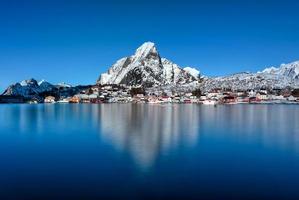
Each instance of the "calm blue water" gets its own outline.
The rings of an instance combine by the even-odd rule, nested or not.
[[[0,105],[0,199],[131,199],[264,199],[299,199],[299,106],[293,105],[239,105],[214,107],[195,105],[141,105],[121,104],[85,105],[56,105]]]

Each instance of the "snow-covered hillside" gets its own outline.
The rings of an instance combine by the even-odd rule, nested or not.
[[[37,95],[44,92],[49,92],[56,88],[55,87],[55,86],[43,80],[39,82],[38,82],[34,79],[28,79],[30,80],[25,80],[15,84],[11,85],[7,88],[3,94],[4,95],[17,95],[21,96],[26,97]]]
[[[196,78],[199,78],[200,74],[200,71],[195,68],[189,67],[185,67],[184,70],[189,73]]]
[[[23,96],[21,97],[30,98],[35,98],[41,100],[47,96],[50,95],[57,97],[66,97],[71,96],[78,93],[83,89],[86,87],[84,86],[79,86],[73,87],[69,85],[64,83],[62,84],[54,85],[44,80],[43,80],[39,82],[32,78],[32,79],[22,81],[11,85],[6,89],[2,95]]]
[[[101,74],[97,82],[99,84],[123,84],[131,86],[141,85],[153,89],[178,90],[182,91],[186,90],[191,91],[200,87],[201,90],[208,91],[215,89],[249,90],[254,89],[282,89],[286,87],[299,88],[299,60],[288,64],[283,64],[278,67],[269,67],[257,73],[244,72],[226,76],[216,77],[207,77],[202,75],[196,68],[188,67],[182,68],[166,58],[161,58],[154,43],[150,42],[146,42],[137,49],[134,55],[122,58],[110,67],[107,73]],[[9,86],[2,95],[17,95],[25,97],[29,97],[38,96],[42,97],[49,94],[57,96],[70,96],[77,93],[82,90],[82,86],[73,86],[63,83],[57,85],[53,85],[43,80],[39,82],[33,79],[29,79]]]
[[[206,91],[208,91],[217,88],[223,88],[235,90],[245,90],[265,88],[270,89],[275,89],[273,88],[281,89],[286,87],[299,88],[299,61],[298,61],[287,64],[283,64],[279,67],[271,67],[267,68],[260,72],[255,73],[251,73],[247,72],[234,74],[232,75],[213,78],[205,78],[201,84],[201,88]]]
[[[288,77],[292,79],[299,79],[299,61],[297,61],[287,64],[283,64],[278,67],[279,68],[273,67],[267,68],[261,72],[258,73],[268,74],[272,74],[275,75],[284,76]]]
[[[150,42],[146,42],[136,50],[135,54],[129,57],[126,57],[119,60],[109,69],[107,73],[101,74],[98,80],[98,84],[115,84],[138,85],[142,85],[150,87],[153,86],[173,84],[184,84],[189,83],[196,82],[199,75],[199,71],[191,68],[183,69],[176,64],[164,58],[161,58],[154,43]]]

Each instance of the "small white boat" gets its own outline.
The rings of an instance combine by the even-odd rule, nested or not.
[[[38,104],[38,102],[36,101],[30,101],[27,103],[32,104]]]
[[[203,103],[205,105],[215,105],[219,103],[215,100],[204,100]]]
[[[159,104],[161,102],[155,101],[149,101],[148,104]]]
[[[69,103],[69,101],[65,99],[57,101],[57,103]]]

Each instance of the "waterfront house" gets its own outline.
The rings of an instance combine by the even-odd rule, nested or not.
[[[272,96],[273,100],[278,100],[283,101],[287,99],[282,95],[274,95]]]
[[[188,97],[192,96],[192,93],[188,92],[189,93],[185,93],[185,96]]]
[[[210,92],[206,94],[207,98],[209,99],[213,98],[217,98],[217,99],[221,96],[223,95],[220,93],[214,92]]]
[[[207,100],[207,96],[203,95],[200,96],[200,101],[202,101]]]
[[[236,102],[239,103],[249,103],[249,97],[245,96],[239,96],[236,98]]]
[[[292,96],[287,97],[287,100],[290,101],[294,102],[297,101],[297,98],[291,95]]]
[[[92,99],[91,98],[90,103],[97,104],[103,103],[103,101],[99,99]]]
[[[138,98],[144,98],[144,94],[136,94],[135,96]]]
[[[97,87],[92,87],[91,90],[92,90],[92,94],[99,95],[99,88]]]
[[[192,103],[191,100],[192,99],[185,98],[183,102],[184,103]]]
[[[256,96],[256,92],[254,90],[250,90],[248,93],[248,96],[251,97],[255,97]]]
[[[132,101],[132,98],[130,97],[121,97],[117,98],[116,102],[121,103],[128,103]]]
[[[145,98],[143,94],[137,94],[133,96],[133,102],[136,103],[140,103],[145,102]]]
[[[264,89],[259,90],[260,93],[263,93],[267,95],[268,93],[268,91]]]
[[[172,102],[172,98],[168,96],[162,96],[161,98],[160,96],[160,101],[164,102],[165,103],[171,103]]]
[[[69,103],[80,103],[81,100],[80,99],[78,96],[74,96],[69,99]]]
[[[221,99],[221,102],[227,104],[236,103],[236,97],[231,95],[227,96],[226,96]]]
[[[256,97],[252,97],[254,96],[250,97],[249,98],[249,103],[257,103],[261,102],[261,99],[260,99]]]
[[[75,95],[79,100],[79,102],[86,103],[90,103],[89,95],[85,94],[77,94],[79,95]]]
[[[55,97],[51,96],[47,96],[44,100],[44,103],[55,103]]]
[[[198,103],[198,98],[195,96],[190,96],[190,99],[191,103]]]
[[[153,95],[150,95],[152,96],[148,96],[146,99],[146,102],[151,103],[149,104],[160,103],[159,99],[157,99],[159,98]]]
[[[172,102],[175,103],[180,103],[180,96],[176,96],[172,98]]]
[[[239,90],[236,94],[237,97],[242,97],[247,96],[246,92],[240,91]]]
[[[263,101],[267,101],[269,98],[267,94],[263,92],[258,92],[256,95],[257,98]]]

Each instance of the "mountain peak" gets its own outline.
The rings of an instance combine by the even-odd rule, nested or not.
[[[160,56],[154,43],[152,42],[144,42],[136,51],[134,55],[120,59],[113,65],[109,69],[107,73],[101,74],[97,82],[101,84],[114,84],[137,85],[142,85],[148,87],[171,84],[187,84],[192,83],[197,81],[198,76],[199,72],[192,71],[198,75],[193,76],[188,69],[184,71],[182,68],[168,60],[160,57]]]
[[[137,59],[141,58],[145,58],[151,53],[156,55],[157,54],[158,54],[155,44],[152,42],[146,42],[142,44],[136,51],[134,57]]]
[[[278,67],[270,67],[265,69],[261,72],[260,73],[276,75],[281,76],[286,76],[292,79],[299,79],[299,61],[295,61],[295,62],[284,64],[282,64]]]
[[[38,85],[38,83],[35,79],[31,78],[27,80],[24,80],[20,82],[21,86],[36,85]]]
[[[47,83],[47,80],[46,82],[43,78],[42,80],[38,82],[38,85],[43,85],[41,84]]]

